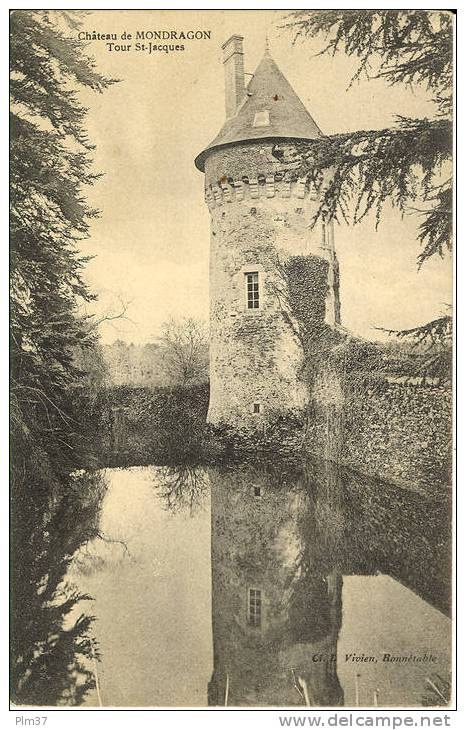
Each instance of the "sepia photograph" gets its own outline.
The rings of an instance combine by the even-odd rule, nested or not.
[[[9,10],[10,49],[10,709],[281,709],[315,711],[357,709],[450,710],[455,706],[454,636],[453,348],[454,47],[456,11],[439,9],[155,10]],[[296,725],[289,713],[280,725]]]

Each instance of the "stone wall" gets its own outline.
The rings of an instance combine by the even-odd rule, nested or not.
[[[451,477],[451,421],[452,395],[449,387],[383,381],[371,386],[351,380],[342,385],[342,376],[329,371],[321,373],[314,388],[310,407],[306,449],[319,456],[353,467],[361,473],[374,476],[403,486],[431,491],[449,484]]]

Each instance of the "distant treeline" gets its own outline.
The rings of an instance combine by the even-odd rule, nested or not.
[[[142,345],[129,344],[121,340],[117,340],[110,345],[101,345],[101,352],[108,380],[108,385],[120,386],[155,387],[170,384],[170,376],[166,369],[164,354],[164,350],[158,343],[146,343]]]
[[[202,321],[187,317],[180,320],[168,319],[161,327],[160,336],[157,340],[139,345],[118,340],[110,345],[100,345],[99,353],[102,363],[107,387],[125,385],[139,387],[155,387],[181,384],[182,385],[204,382],[208,379],[208,338],[206,326]]]

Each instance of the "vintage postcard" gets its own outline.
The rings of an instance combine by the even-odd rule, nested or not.
[[[452,302],[453,76],[454,10],[47,10],[10,10],[11,368],[11,702],[13,708],[290,708],[306,710],[453,708],[455,680],[452,671]],[[282,724],[293,724],[292,709]]]

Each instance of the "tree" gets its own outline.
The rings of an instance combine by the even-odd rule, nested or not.
[[[88,140],[84,124],[86,110],[79,102],[76,87],[83,86],[102,92],[111,82],[95,72],[94,63],[84,55],[82,45],[76,40],[67,37],[55,25],[55,15],[45,11],[18,11],[11,12],[11,115],[10,183],[11,195],[11,389],[15,414],[22,425],[23,434],[32,436],[36,428],[47,428],[47,445],[57,475],[74,465],[74,459],[62,458],[58,452],[72,455],[73,449],[69,439],[69,390],[79,381],[80,373],[73,363],[73,348],[93,343],[94,337],[85,317],[78,316],[78,301],[93,299],[81,276],[86,260],[78,254],[79,240],[88,235],[90,219],[98,215],[83,198],[83,188],[94,183],[98,176],[90,170],[92,146]]]
[[[401,366],[404,372],[408,371],[409,376],[421,377],[424,381],[428,378],[433,378],[441,382],[451,381],[452,373],[452,357],[453,323],[451,315],[447,314],[420,326],[400,331],[392,330],[384,330],[401,341],[412,345],[408,350],[408,356]]]
[[[332,169],[332,177],[317,215],[359,222],[370,210],[375,209],[379,221],[383,204],[389,200],[404,213],[411,211],[419,198],[428,205],[420,214],[422,218],[418,237],[423,246],[419,259],[420,265],[431,256],[451,249],[452,186],[450,165],[452,150],[452,13],[415,10],[364,10],[356,11],[338,10],[302,11],[294,12],[285,27],[294,30],[295,38],[324,35],[328,43],[321,53],[329,52],[334,55],[340,50],[359,59],[359,67],[351,83],[365,74],[368,78],[384,78],[388,84],[425,85],[437,107],[437,113],[433,119],[410,119],[396,116],[393,128],[334,135],[322,139],[301,154],[303,170],[309,174],[321,169]],[[440,179],[444,169],[450,173],[447,179]]]
[[[208,492],[208,478],[204,469],[188,462],[180,465],[163,467],[161,471],[157,472],[155,483],[157,494],[163,501],[167,510],[173,513],[187,511],[191,517],[199,510],[203,508]]]
[[[106,483],[101,473],[76,475],[65,483],[62,490],[55,489],[53,507],[47,499],[41,505],[37,499],[31,500],[34,508],[21,510],[23,520],[15,526],[13,541],[16,548],[13,561],[13,619],[11,623],[11,676],[12,698],[18,705],[53,705],[80,704],[88,691],[95,686],[94,668],[89,660],[98,658],[99,652],[91,631],[93,617],[83,612],[72,621],[70,614],[78,603],[91,597],[80,593],[67,579],[67,574],[76,553],[90,541],[100,536],[98,526],[102,501],[106,491]]]
[[[452,38],[452,16],[450,12],[414,10],[298,10],[288,15],[284,27],[293,33],[295,40],[321,36],[327,41],[321,52],[333,54],[342,51],[359,59],[359,66],[350,84],[362,77],[383,79],[390,85],[422,85],[430,95],[436,107],[436,114],[431,118],[415,119],[396,116],[391,127],[380,130],[366,130],[323,137],[313,143],[312,147],[296,144],[296,161],[299,174],[318,180],[324,170],[330,171],[329,181],[322,193],[321,202],[313,223],[325,218],[358,223],[371,211],[375,211],[377,226],[380,221],[385,203],[389,202],[403,213],[413,213],[419,216],[418,238],[422,248],[418,258],[419,267],[433,255],[443,255],[452,248],[452,75],[453,71]],[[447,348],[451,346],[451,326],[444,328]],[[438,329],[436,320],[423,326],[422,336],[429,327]],[[445,317],[451,324],[451,315]],[[414,329],[410,334],[416,339]]]
[[[163,351],[163,368],[173,383],[184,385],[207,380],[208,354],[208,342],[206,329],[202,322],[191,318],[185,318],[179,322],[171,318],[162,325],[162,335],[160,340]]]
[[[42,535],[43,525],[52,525],[57,502],[82,482],[73,475],[83,464],[87,436],[83,411],[74,395],[83,382],[83,374],[74,361],[75,350],[94,344],[96,338],[86,317],[79,315],[79,304],[93,299],[81,276],[86,260],[78,253],[79,241],[89,234],[89,221],[98,214],[86,202],[83,191],[99,177],[91,171],[93,147],[88,139],[85,126],[86,109],[79,102],[78,89],[85,87],[101,92],[113,82],[97,72],[93,61],[85,55],[82,44],[67,35],[70,23],[75,28],[79,14],[29,10],[13,10],[10,14],[11,109],[10,113],[11,267],[11,423],[12,445],[11,472],[13,569],[12,574],[12,623],[20,626],[24,605],[20,595],[27,568],[20,556],[31,553],[29,546],[37,546],[37,554],[31,556],[34,584],[54,586],[45,561]],[[13,695],[20,696],[29,671],[22,654],[12,657]],[[78,621],[69,635],[75,648],[91,645],[84,637],[89,623]],[[43,640],[30,649],[30,657],[42,651]],[[53,642],[46,642],[52,656],[59,658]],[[74,593],[67,605],[67,611],[79,599]],[[54,538],[49,527],[46,545]],[[45,573],[38,575],[41,564]]]
[[[426,678],[424,686],[424,692],[421,700],[421,704],[426,707],[445,706],[449,704],[451,700],[451,688],[452,690],[451,674],[447,676],[436,673],[433,675]]]

